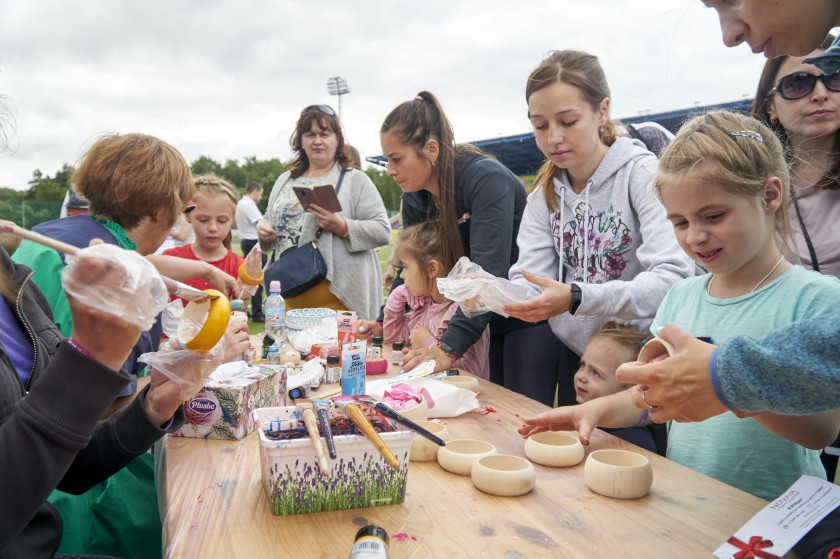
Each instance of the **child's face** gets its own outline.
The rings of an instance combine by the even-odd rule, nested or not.
[[[593,399],[617,393],[625,388],[622,384],[618,383],[615,377],[615,372],[620,365],[632,359],[627,349],[614,341],[595,336],[588,344],[581,358],[580,366],[574,378],[577,403],[583,403]]]
[[[227,197],[222,195],[216,196],[199,195],[195,198],[196,208],[188,214],[188,220],[192,223],[196,237],[196,243],[205,250],[213,250],[223,246],[223,242],[232,228],[235,208]]]
[[[774,241],[775,213],[778,208],[778,200],[765,204],[764,198],[731,194],[722,185],[691,179],[664,185],[660,190],[660,195],[681,247],[687,254],[710,272],[720,276],[735,274],[732,279],[753,277],[755,266],[764,268],[764,259],[776,254]]]
[[[413,296],[418,297],[429,296],[429,283],[427,271],[420,268],[417,262],[411,255],[408,250],[399,250],[399,257],[403,267],[400,276]]]
[[[747,42],[755,54],[763,52],[767,59],[782,55],[803,56],[818,47],[833,26],[840,24],[840,4],[834,0],[702,0],[706,5],[713,8],[718,12],[724,42],[729,48]]]

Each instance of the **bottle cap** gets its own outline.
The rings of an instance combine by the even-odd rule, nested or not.
[[[404,347],[404,342],[400,341],[397,341],[393,342],[392,347],[395,350],[402,350]]]
[[[339,356],[337,355],[328,355],[326,359],[326,363],[329,365],[337,365],[339,362]]]
[[[265,334],[263,340],[263,346],[270,346],[274,344],[275,343],[275,339],[269,334]]]
[[[382,345],[383,343],[383,337],[381,336],[373,336],[372,341],[373,345]]]
[[[272,292],[280,292],[281,290],[281,282],[278,280],[273,280],[270,282],[270,286],[269,291]]]
[[[377,525],[367,525],[359,530],[356,535],[355,540],[357,541],[361,538],[367,536],[374,537],[380,539],[388,546],[389,538],[387,532],[381,527]]]

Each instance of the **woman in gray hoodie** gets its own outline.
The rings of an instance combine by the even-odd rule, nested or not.
[[[536,179],[536,187],[529,197],[518,236],[519,258],[509,271],[510,280],[532,288],[532,299],[503,307],[511,316],[539,324],[532,328],[510,333],[505,337],[505,386],[552,406],[559,379],[559,405],[575,403],[573,376],[579,365],[579,357],[592,334],[610,320],[626,323],[640,330],[647,329],[668,289],[678,280],[693,274],[694,265],[678,244],[663,207],[650,186],[659,161],[640,141],[618,136],[618,123],[610,119],[610,91],[598,58],[585,52],[554,51],[530,74],[525,91],[537,143],[547,158]]]

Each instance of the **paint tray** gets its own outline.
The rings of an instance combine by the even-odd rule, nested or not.
[[[403,503],[405,496],[410,444],[414,433],[384,417],[369,406],[361,405],[360,409],[373,422],[380,422],[392,430],[378,432],[400,463],[398,471],[391,468],[375,447],[362,435],[334,435],[337,457],[334,461],[327,456],[331,470],[330,477],[322,477],[314,446],[305,431],[301,415],[297,407],[258,408],[252,412],[259,434],[262,478],[271,511],[275,516]],[[341,408],[333,404],[330,409],[330,419],[340,423],[349,421]],[[302,437],[275,441],[269,436],[273,432],[291,434],[305,433]],[[326,451],[326,443],[322,436],[321,441]]]

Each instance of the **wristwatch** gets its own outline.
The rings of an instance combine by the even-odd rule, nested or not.
[[[441,340],[439,340],[437,345],[446,355],[455,360],[460,359],[460,354],[453,348],[448,344]]]
[[[573,283],[571,285],[571,302],[569,310],[570,314],[574,315],[578,309],[582,301],[582,293],[580,288],[577,284]]]

